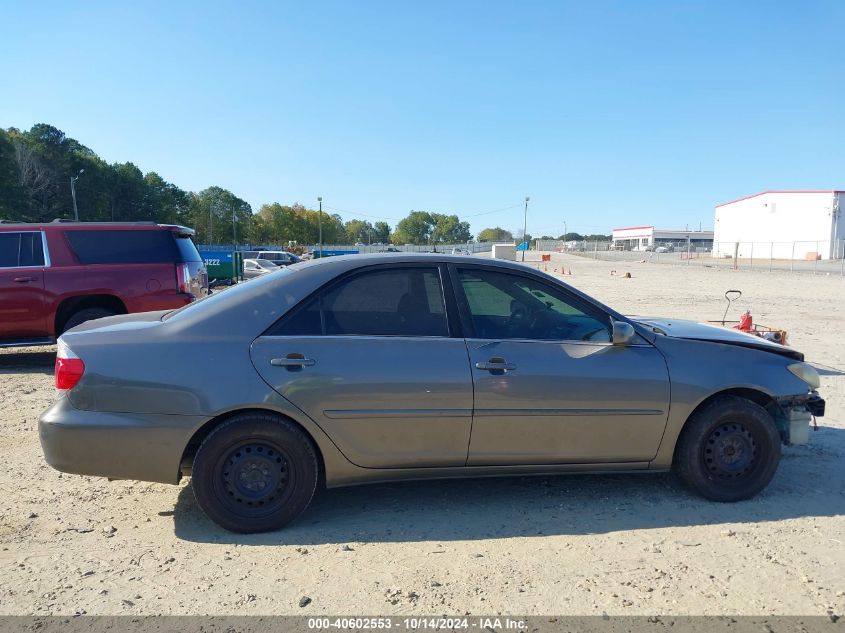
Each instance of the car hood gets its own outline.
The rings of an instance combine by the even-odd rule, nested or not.
[[[630,319],[657,333],[671,337],[747,347],[773,353],[803,361],[803,354],[789,347],[766,340],[760,337],[733,329],[709,324],[686,320],[635,316]]]

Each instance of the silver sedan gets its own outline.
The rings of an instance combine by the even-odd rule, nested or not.
[[[389,480],[537,473],[675,470],[685,484],[710,500],[735,501],[753,496],[769,483],[778,465],[782,443],[806,442],[810,416],[824,413],[817,372],[795,350],[736,331],[691,322],[624,316],[559,280],[515,263],[449,255],[392,254],[334,257],[293,265],[176,311],[115,316],[83,324],[60,337],[56,370],[59,399],[40,417],[40,436],[47,463],[63,472],[170,483],[190,475],[199,505],[218,524],[235,532],[273,531],[297,517],[308,505],[320,480],[330,487]]]

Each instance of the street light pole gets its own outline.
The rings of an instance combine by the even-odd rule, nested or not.
[[[523,241],[525,245],[525,249],[523,249],[522,254],[522,261],[525,262],[525,252],[527,249],[527,213],[528,203],[530,199],[527,195],[525,198],[524,218]]]
[[[318,195],[319,211],[318,220],[319,242],[319,258],[322,258],[322,228],[321,224],[322,214],[322,197]]]
[[[80,175],[84,172],[84,168],[79,170],[78,174],[74,177],[70,177],[70,183],[72,195],[73,204],[74,212],[74,218],[76,222],[79,222],[79,216],[78,212],[76,195],[75,190],[75,183],[79,178]]]

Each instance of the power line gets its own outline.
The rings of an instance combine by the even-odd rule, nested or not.
[[[324,208],[334,211],[355,216],[359,216],[383,220],[400,221],[405,218],[399,218],[384,216],[374,215],[325,205]],[[501,212],[514,209],[521,207],[522,203],[517,203],[492,210],[466,215],[455,213],[460,219],[467,219]]]
[[[349,214],[355,216],[360,216],[384,220],[400,221],[402,218],[397,218],[385,216],[374,215],[343,209],[338,208],[326,205],[325,208],[342,213]]]

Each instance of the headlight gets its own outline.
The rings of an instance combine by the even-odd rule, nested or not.
[[[811,388],[816,389],[820,387],[820,380],[819,375],[815,368],[806,363],[795,363],[787,366],[787,369],[794,375],[809,385]]]

